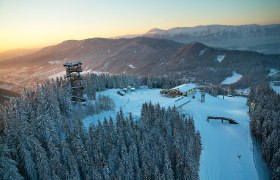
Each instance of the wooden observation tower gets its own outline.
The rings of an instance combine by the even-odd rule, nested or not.
[[[78,61],[79,62],[73,62],[65,63],[64,66],[66,69],[66,76],[64,76],[68,79],[72,90],[71,89],[72,96],[71,100],[77,102],[85,102],[85,100],[83,97],[83,91],[84,87],[83,87],[81,82],[82,78],[81,78],[80,74],[82,71],[82,67],[81,69],[82,62]]]

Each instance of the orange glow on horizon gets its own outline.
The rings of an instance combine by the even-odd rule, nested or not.
[[[38,48],[56,44],[66,40],[73,39],[78,40],[97,37],[109,38],[119,36],[131,34],[142,34],[153,28],[168,29],[176,27],[181,27],[214,24],[234,25],[247,24],[275,24],[280,23],[280,0],[250,0],[246,1],[240,0],[222,0],[208,0],[202,1],[176,0],[172,1],[168,0],[156,0],[152,1],[146,0],[137,1],[123,0],[113,0],[101,1],[85,0],[81,1],[71,0],[50,0],[46,1],[40,0],[28,0],[20,1],[0,0],[0,52],[12,49],[23,48]]]

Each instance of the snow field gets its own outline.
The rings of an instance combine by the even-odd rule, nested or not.
[[[280,72],[280,70],[278,70],[274,68],[270,69],[270,71],[268,75],[268,76],[272,76]]]
[[[246,99],[239,97],[225,97],[225,100],[220,97],[216,98],[206,94],[206,101],[204,104],[194,99],[191,103],[184,105],[182,112],[193,116],[195,122],[195,126],[201,133],[202,146],[203,148],[201,156],[200,177],[202,179],[216,179],[214,180],[223,179],[258,179],[258,177],[254,163],[252,143],[250,134],[249,123],[249,118],[247,114],[248,108],[246,105]],[[222,116],[231,118],[235,120],[240,124],[236,125],[232,125],[226,122],[222,123],[221,121],[213,120],[207,121],[207,116]],[[238,158],[239,154],[242,158]]]
[[[234,70],[231,77],[227,77],[221,84],[232,84],[238,81],[242,78],[242,75],[237,73],[236,73]]]
[[[203,56],[207,50],[207,48],[202,49],[204,50],[200,50],[199,55],[199,56]]]
[[[116,93],[119,89],[111,89],[98,93],[100,94],[108,96],[114,100],[115,104],[115,111],[103,112],[100,114],[88,117],[84,120],[84,125],[87,129],[91,123],[97,123],[99,118],[100,121],[103,121],[104,117],[109,118],[110,116],[113,118],[115,117],[115,113],[122,109],[124,113],[124,115],[129,115],[131,112],[134,118],[139,118],[141,114],[141,110],[143,102],[150,102],[150,101],[154,104],[158,104],[156,103],[163,104],[169,102],[170,102],[171,98],[162,97],[160,94],[160,89],[148,89],[144,88],[146,89],[137,89],[136,91],[128,93],[124,96],[120,96],[120,95]]]
[[[52,64],[61,64],[61,61],[59,60],[52,60],[54,61],[50,61],[47,63]]]
[[[276,86],[272,83],[270,83],[270,87],[277,93],[280,94],[280,86]]]
[[[127,65],[129,67],[132,69],[135,69],[135,66],[131,64]]]
[[[11,90],[13,89],[13,86],[4,84],[2,85],[0,85],[0,89]]]
[[[216,61],[221,62],[224,60],[225,56],[226,55],[218,55],[216,59]]]

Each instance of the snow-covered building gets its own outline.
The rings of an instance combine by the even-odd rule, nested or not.
[[[178,86],[171,89],[170,90],[179,92],[182,94],[180,95],[184,95],[186,96],[194,93],[195,91],[196,93],[197,86],[195,84],[189,83],[191,84],[183,84]]]
[[[122,96],[124,96],[126,93],[122,90],[118,90],[117,93],[118,94]]]
[[[126,93],[133,91],[135,91],[137,89],[131,86],[127,86],[127,87],[120,89]]]
[[[187,84],[183,84],[168,90],[163,90],[159,93],[173,96],[187,96],[192,94],[196,92],[197,86],[194,84],[191,83]]]

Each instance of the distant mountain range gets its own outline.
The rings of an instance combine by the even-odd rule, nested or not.
[[[160,29],[156,28],[150,30],[146,33],[142,35],[137,35],[121,36],[125,38],[129,38],[139,36],[149,37],[153,38],[162,39],[167,39],[182,43],[199,42],[209,46],[237,50],[247,50],[270,54],[280,54],[280,24],[264,25],[250,24],[252,25],[242,25],[238,26],[228,25],[209,25],[190,27],[178,27],[167,30]]]
[[[280,54],[280,24],[266,25],[258,25],[254,24],[252,25],[229,26],[227,25],[211,25],[191,27],[180,27],[169,29],[170,30],[152,29],[142,36],[148,37],[172,40],[183,43],[195,42],[199,42],[205,44],[209,46],[226,48],[231,49],[246,50],[259,51],[257,52]]]
[[[25,87],[31,87],[46,80],[47,79],[56,75],[64,74],[63,62],[77,61],[82,60],[84,71],[88,72],[92,71],[107,72],[113,74],[157,75],[188,79],[191,81],[212,83],[217,84],[221,83],[226,77],[231,76],[233,71],[242,74],[242,78],[239,82],[239,86],[247,86],[258,83],[267,81],[268,74],[270,68],[280,69],[280,55],[267,55],[254,52],[222,49],[210,47],[200,43],[195,43],[183,44],[170,40],[149,38],[145,37],[127,39],[111,39],[97,38],[81,40],[71,40],[63,42],[57,45],[47,47],[30,54],[1,61],[0,72],[0,76],[3,81]]]

